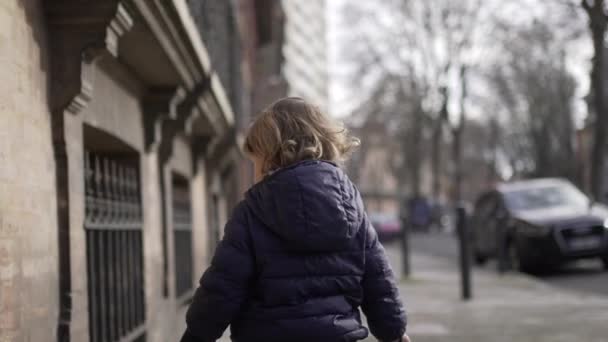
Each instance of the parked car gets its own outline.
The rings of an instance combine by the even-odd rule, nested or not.
[[[507,264],[518,270],[533,271],[545,267],[553,267],[566,261],[584,258],[601,258],[604,268],[608,270],[608,207],[593,202],[570,182],[560,179],[535,179],[500,184],[492,190],[480,196],[476,203],[472,220],[472,241],[475,260],[481,264],[491,257],[497,257],[499,246],[504,248]]]
[[[397,214],[376,212],[369,214],[369,218],[372,225],[376,230],[378,234],[380,240],[385,241],[391,240],[399,237],[401,233],[401,222]]]
[[[408,207],[409,223],[413,231],[421,231],[428,232],[430,229],[434,219],[433,215],[435,212],[434,208],[431,202],[427,198],[420,196],[409,198],[407,203]]]

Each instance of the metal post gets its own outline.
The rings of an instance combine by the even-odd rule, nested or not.
[[[410,227],[408,218],[402,218],[401,250],[402,252],[402,271],[403,277],[409,277],[411,273],[410,264],[409,236]]]
[[[506,224],[505,219],[501,216],[496,222],[496,240],[497,262],[497,271],[501,274],[507,271],[508,267],[507,256],[505,233],[505,228]]]
[[[410,262],[409,236],[410,234],[410,210],[409,203],[407,197],[403,196],[401,200],[400,214],[401,222],[401,240],[400,238],[402,257],[402,273],[403,277],[409,277],[411,273]]]
[[[471,279],[470,250],[468,229],[466,219],[466,211],[464,207],[459,207],[457,210],[457,224],[459,236],[460,256],[461,284],[462,296],[463,300],[469,300],[472,298]]]

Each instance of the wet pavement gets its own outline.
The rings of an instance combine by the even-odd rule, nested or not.
[[[437,246],[437,237],[413,237],[412,276],[405,279],[400,276],[400,252],[395,244],[388,244],[386,248],[395,270],[400,279],[400,291],[406,303],[409,315],[408,332],[414,342],[563,342],[608,342],[608,296],[599,295],[591,291],[572,290],[571,286],[554,285],[528,275],[513,273],[498,275],[492,266],[473,269],[473,300],[465,302],[460,299],[460,285],[456,245],[443,236],[445,246],[435,253],[429,245]],[[228,341],[228,334],[220,341]],[[377,341],[371,337],[365,341]]]
[[[473,301],[465,302],[460,299],[459,272],[454,259],[415,252],[413,256],[412,265],[413,273],[411,278],[401,280],[401,294],[406,300],[410,317],[409,332],[414,342],[456,341],[469,342],[484,341],[556,342],[567,341],[608,342],[608,297],[576,291],[568,291],[545,283],[529,276],[514,273],[499,275],[492,270],[476,269],[473,274],[474,296]],[[399,251],[393,247],[387,248],[396,267],[399,260]]]
[[[589,259],[566,264],[557,269],[540,274],[533,275],[535,278],[553,286],[568,290],[608,296],[608,271],[605,271],[599,259]],[[450,234],[432,233],[434,234],[412,234],[412,248],[417,252],[429,255],[438,256],[450,259],[456,264],[458,256],[458,252],[457,241],[454,235]],[[491,261],[482,267],[483,270],[492,271],[496,270],[496,263]]]

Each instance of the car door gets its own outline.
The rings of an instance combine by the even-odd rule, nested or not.
[[[476,200],[475,204],[474,211],[471,222],[471,236],[473,240],[473,247],[476,253],[480,253],[485,254],[484,241],[483,243],[485,231],[484,225],[485,221],[485,215],[487,203],[486,199],[488,194],[483,194]]]
[[[479,240],[478,243],[478,247],[482,253],[489,256],[495,254],[497,223],[496,212],[497,214],[497,205],[498,201],[495,193],[489,193],[482,198],[482,202],[480,203],[479,216],[477,228],[477,232]]]
[[[506,206],[504,199],[501,195],[497,194],[496,197],[496,207],[494,215],[494,222],[493,226],[494,232],[493,246],[492,247],[496,255],[498,255],[498,243],[501,243],[504,248],[506,245],[506,239],[508,234],[507,230],[509,229],[508,224],[508,219],[510,215],[509,211]]]

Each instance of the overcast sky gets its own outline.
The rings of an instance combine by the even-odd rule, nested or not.
[[[328,54],[329,72],[330,112],[337,117],[343,117],[349,114],[355,107],[359,94],[353,94],[349,91],[348,86],[340,83],[337,75],[344,70],[343,65],[338,52],[340,48],[340,35],[348,34],[348,28],[340,27],[340,9],[344,4],[346,0],[327,0],[328,38]],[[577,91],[577,100],[574,106],[576,123],[580,128],[588,110],[583,100],[589,89],[589,76],[590,60],[592,53],[592,47],[589,39],[585,38],[571,44],[568,48],[567,64],[568,68],[576,78],[579,85]],[[551,16],[543,6],[539,6],[538,0],[517,0],[517,4],[509,10],[508,6],[504,14],[515,22],[537,18],[542,20]],[[371,2],[380,3],[384,0],[365,0]]]
[[[343,86],[336,81],[335,76],[335,72],[340,63],[338,53],[339,43],[336,38],[337,33],[343,29],[339,27],[339,10],[345,0],[329,0],[327,7],[328,12],[327,16],[328,20],[328,43],[329,81],[329,97],[330,101],[329,108],[331,114],[341,117],[348,114],[348,111],[340,105],[344,97],[348,95]]]

